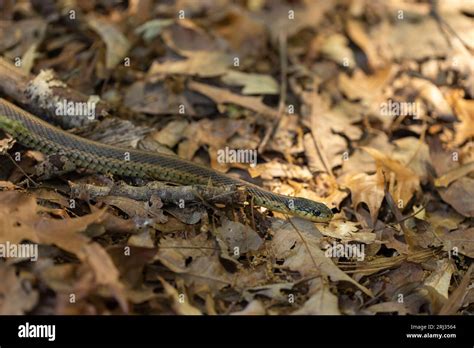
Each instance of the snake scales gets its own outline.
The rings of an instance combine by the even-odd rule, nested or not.
[[[271,210],[302,217],[317,222],[325,222],[330,221],[333,215],[330,209],[322,203],[303,198],[291,197],[270,192],[258,186],[245,181],[234,178],[201,165],[170,155],[117,147],[100,143],[77,136],[55,127],[7,101],[0,98],[0,128],[15,138],[23,145],[47,154],[65,154],[76,166],[85,168],[102,173],[109,173],[117,175],[172,182],[179,184],[190,185],[196,184],[205,185],[210,184],[219,186],[226,185],[244,186],[251,198],[254,204],[265,207]],[[125,153],[129,158],[125,160]]]

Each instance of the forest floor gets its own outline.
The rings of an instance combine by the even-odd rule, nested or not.
[[[147,186],[140,198],[129,185],[142,186],[147,183],[80,170],[67,173],[56,172],[42,153],[23,147],[6,135],[0,135],[0,253],[0,314],[380,314],[473,314],[474,294],[472,264],[474,256],[474,2],[448,1],[433,2],[346,0],[151,1],[131,0],[125,5],[108,0],[62,1],[7,1],[0,20],[0,96],[81,136],[110,144],[171,153],[260,185],[273,192],[323,202],[336,213],[330,223],[316,223],[245,204],[217,204],[198,202],[181,206],[164,202]],[[58,116],[58,111],[100,99],[82,118]],[[23,247],[32,257],[16,254]],[[38,170],[49,170],[45,180]]]

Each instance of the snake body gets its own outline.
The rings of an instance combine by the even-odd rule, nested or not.
[[[55,127],[7,101],[0,98],[0,128],[15,138],[21,144],[47,154],[64,154],[76,166],[102,173],[110,173],[115,175],[165,181],[186,185],[213,185],[218,186],[229,185],[244,186],[256,205],[265,207],[271,210],[302,217],[317,222],[326,222],[331,220],[333,214],[329,208],[322,203],[303,198],[291,197],[270,192],[258,186],[242,180],[234,178],[206,167],[175,156],[159,153],[154,153],[104,144],[77,136]]]

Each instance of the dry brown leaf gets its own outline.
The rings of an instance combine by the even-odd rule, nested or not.
[[[250,167],[248,170],[252,177],[260,177],[265,180],[270,180],[274,178],[285,178],[296,179],[304,181],[308,181],[312,179],[313,175],[308,168],[290,164],[282,163],[276,161],[273,161],[262,164],[259,164],[254,167]]]
[[[289,38],[290,37],[306,27],[312,28],[317,27],[320,22],[325,18],[324,16],[327,11],[335,6],[330,2],[322,0],[306,0],[296,4],[292,4],[283,2],[269,2],[270,11],[261,11],[260,16],[267,26],[272,36],[273,41],[276,41],[281,32],[287,32]],[[289,11],[293,11],[294,15],[294,18],[289,18]]]
[[[380,58],[376,49],[365,31],[361,22],[353,19],[348,19],[346,22],[346,28],[349,36],[354,43],[362,49],[366,56],[368,61],[368,65],[373,69],[380,68],[383,64]]]
[[[374,158],[360,148],[356,148],[355,150],[349,158],[343,161],[342,166],[342,171],[341,175],[349,174],[353,175],[361,173],[375,173],[377,169]],[[360,145],[375,148],[384,153],[392,153],[394,146],[389,140],[387,136],[384,132],[379,131],[369,137]]]
[[[300,116],[293,114],[284,114],[281,118],[273,135],[267,144],[266,149],[271,151],[272,150],[282,153],[285,158],[289,158],[291,155],[295,155],[304,151],[303,142],[302,131],[300,123]],[[259,139],[257,146],[260,142]]]
[[[322,56],[333,61],[342,66],[352,68],[356,66],[354,55],[352,51],[348,46],[350,41],[344,35],[336,33],[337,34],[332,34],[322,40],[325,40],[321,43],[320,52]]]
[[[114,275],[115,267],[107,254],[99,244],[90,243],[90,239],[83,234],[78,233],[86,230],[89,225],[103,221],[106,215],[106,210],[98,210],[91,214],[76,218],[60,220],[46,217],[40,213],[45,209],[37,205],[35,197],[14,191],[8,191],[0,193],[0,243],[8,242],[17,244],[24,240],[28,240],[37,243],[55,245],[62,249],[74,254],[83,262],[90,265],[94,273],[96,281],[109,287],[121,305],[123,310],[127,312],[127,305],[121,284]],[[113,278],[103,277],[105,273]]]
[[[418,94],[423,101],[427,104],[429,108],[433,110],[436,116],[447,117],[451,116],[453,112],[452,112],[451,108],[440,89],[436,85],[429,81],[425,79],[413,78],[409,80],[411,85]]]
[[[415,216],[419,219],[427,220],[434,229],[436,233],[442,233],[446,231],[450,231],[459,228],[460,223],[466,218],[456,212],[452,209],[448,209],[444,210],[438,210],[426,212],[424,217],[418,214]],[[419,210],[414,207],[414,210]]]
[[[452,275],[455,269],[452,263],[449,259],[445,259],[436,261],[436,269],[424,280],[424,284],[433,288],[442,296],[448,300],[448,291],[450,287]]]
[[[168,213],[187,225],[192,225],[196,224],[203,219],[203,217],[207,215],[206,209],[202,206],[192,207],[194,206],[189,206],[182,208],[178,206],[167,207],[166,210]]]
[[[6,56],[11,57],[22,57],[24,54],[33,44],[42,42],[46,33],[48,22],[46,19],[35,17],[37,18],[31,18],[15,21],[11,21],[4,19],[2,25],[0,26],[1,36],[0,48],[3,52],[7,53]]]
[[[33,191],[34,195],[37,199],[43,200],[54,203],[64,208],[69,208],[70,204],[70,201],[63,195],[53,190],[44,188],[40,188]]]
[[[112,293],[119,303],[123,311],[126,313],[128,312],[128,305],[126,297],[124,285],[120,282],[119,275],[120,275],[114,263],[106,251],[98,243],[90,243],[83,248],[84,253],[85,255],[83,261],[87,263],[90,266],[94,273],[96,284],[107,287]]]
[[[210,164],[213,169],[222,172],[226,172],[231,168],[238,168],[246,171],[251,166],[255,165],[258,162],[257,149],[259,142],[257,134],[253,133],[252,124],[248,123],[240,123],[241,127],[237,131],[224,145],[220,142],[211,143],[207,138],[205,141],[209,145],[209,149],[208,153],[210,158]]]
[[[151,14],[152,3],[148,1],[136,0],[131,0],[128,7],[128,11],[127,11],[129,16],[133,17],[137,24],[140,24],[146,21],[150,18]]]
[[[87,15],[87,22],[90,27],[99,34],[106,45],[107,50],[106,55],[106,69],[113,69],[127,54],[131,46],[128,40],[120,31],[116,26],[109,21],[103,18],[99,18],[92,15]]]
[[[5,138],[1,139],[0,140],[0,154],[4,154],[9,150],[12,148],[16,141],[10,136],[8,134]]]
[[[317,278],[312,280],[310,284],[310,298],[297,310],[291,313],[294,315],[341,315],[339,308],[338,301],[338,297],[331,292],[330,289],[329,284],[325,283],[321,278]]]
[[[176,313],[180,315],[202,315],[201,311],[197,308],[193,306],[186,300],[185,296],[183,297],[184,294],[179,294],[177,290],[170,284],[160,277],[160,280],[164,288],[166,294],[171,297],[172,301],[172,306]]]
[[[13,244],[17,244],[24,240],[28,240],[34,242],[40,242],[34,225],[35,225],[37,219],[36,210],[37,206],[36,201],[33,196],[29,196],[15,191],[5,191],[0,193],[0,243],[9,242]]]
[[[129,290],[134,289],[138,291],[132,295],[142,295],[147,296],[148,290],[148,284],[144,284],[144,269],[153,259],[156,254],[157,248],[141,247],[137,247],[127,244],[127,248],[120,244],[116,245],[107,247],[107,251],[117,268],[120,274],[120,279],[127,289],[127,297]]]
[[[234,274],[233,280],[233,284],[234,288],[242,292],[242,296],[248,301],[254,300],[253,292],[246,290],[253,289],[261,289],[265,287],[261,285],[268,283],[268,264],[263,263],[255,267],[247,268],[240,268],[239,271]],[[280,283],[275,284],[267,284],[268,287],[277,287]],[[293,283],[289,284],[287,282],[287,288],[290,289],[294,285]]]
[[[164,128],[159,131],[152,134],[152,138],[159,143],[168,147],[173,148],[183,137],[185,129],[190,125],[186,120],[175,120],[167,124]]]
[[[351,77],[344,73],[338,74],[338,80],[339,90],[351,101],[357,102],[360,108],[360,112],[382,123],[385,130],[393,121],[393,117],[388,116],[383,112],[383,107],[386,105],[389,98],[389,90],[387,88],[399,69],[396,65],[391,65],[375,71],[372,75],[367,75],[358,69],[354,73]],[[352,109],[358,110],[356,107]],[[348,112],[351,114],[352,110]]]
[[[348,154],[348,144],[343,134],[351,140],[358,140],[362,134],[361,129],[351,124],[359,120],[359,115],[355,114],[349,114],[336,107],[331,109],[328,102],[320,95],[316,91],[305,92],[301,95],[308,108],[308,113],[304,114],[303,123],[310,129],[312,134],[307,133],[304,137],[304,146],[306,155],[312,172],[322,171],[330,173],[333,167],[341,165]]]
[[[206,30],[201,27],[192,20],[184,18],[185,19],[180,19],[173,24],[165,28],[162,35],[163,40],[170,48],[184,57],[195,52],[202,52],[209,51],[207,52],[223,51],[226,47],[221,40],[217,40]],[[182,9],[189,6],[191,4],[184,5],[181,7],[177,4],[175,9]]]
[[[387,67],[376,71],[371,75],[366,75],[360,70],[356,70],[353,76],[351,77],[344,73],[339,75],[339,86],[342,92],[351,100],[356,100],[360,99],[365,106],[372,108],[373,114],[380,114],[379,104],[383,89],[391,80],[395,75],[398,69],[394,66],[389,66]]]
[[[5,191],[8,190],[14,190],[18,188],[16,185],[9,181],[6,181],[0,180],[0,188]]]
[[[407,244],[399,240],[397,235],[397,231],[391,228],[386,227],[382,230],[380,239],[383,244],[388,248],[396,250],[399,255],[405,255],[409,253],[409,249]],[[432,235],[431,235],[427,244],[428,247],[433,239]],[[419,242],[418,238],[417,240],[418,244]]]
[[[411,262],[416,265],[427,261],[432,259],[434,255],[438,252],[432,249],[428,248],[413,252],[414,251],[408,252],[404,254],[391,256],[389,257],[379,256],[369,261],[365,261],[359,264],[357,269],[355,273],[359,275],[368,275],[384,270],[399,267],[405,263],[409,260]]]
[[[434,180],[434,182],[435,186],[440,187],[447,187],[454,181],[461,178],[474,171],[474,162],[470,162],[470,163],[463,164],[460,166],[444,174],[440,177]]]
[[[271,299],[276,301],[284,303],[288,301],[288,295],[286,292],[290,291],[294,288],[295,284],[293,283],[274,283],[272,284],[268,284],[260,286],[252,287],[246,287],[243,293],[244,298],[248,301],[253,301],[255,296],[263,296]]]
[[[212,255],[217,247],[212,241],[208,240],[206,235],[204,233],[195,237],[187,239],[183,239],[167,237],[161,239],[159,245],[159,250],[156,256],[159,260],[174,272],[184,272],[186,268],[186,259],[191,258],[197,258],[208,255]]]
[[[391,152],[386,152],[394,159],[404,164],[414,172],[419,177],[422,182],[428,180],[428,169],[430,161],[428,145],[419,139],[412,137],[405,137],[396,140],[393,142],[395,146]]]
[[[226,74],[221,77],[222,82],[229,85],[238,86],[244,86],[241,93],[245,95],[250,95],[255,94],[259,95],[264,94],[278,94],[279,90],[277,82],[269,75],[259,74],[245,73],[233,70],[229,70]]]
[[[217,150],[229,147],[229,141],[240,129],[245,127],[245,123],[239,120],[223,118],[213,121],[206,119],[190,124],[186,129],[183,136],[186,139],[180,143],[178,147],[178,156],[187,159],[193,159],[196,152],[203,144],[209,146],[209,155],[211,158],[211,166],[217,169],[224,170],[228,167],[222,166],[217,161]]]
[[[217,228],[216,232],[218,236],[224,240],[230,252],[235,254],[236,252],[238,255],[247,253],[250,251],[255,251],[259,249],[262,245],[263,241],[255,231],[251,228],[240,223],[225,219],[220,227]]]
[[[397,296],[403,288],[412,284],[416,284],[422,281],[424,276],[423,269],[419,264],[408,262],[402,262],[398,268],[387,272],[386,276],[379,279],[379,281],[375,283],[373,291],[384,289],[383,295],[385,299],[390,300],[397,299]]]
[[[40,55],[37,51],[38,47],[38,43],[33,43],[24,54],[22,57],[22,61],[23,61],[21,66],[22,70],[26,73],[30,73],[32,68],[34,64],[35,58]]]
[[[444,250],[450,252],[456,251],[471,258],[474,258],[474,227],[467,228],[463,228],[456,231],[451,231],[446,232],[440,237],[443,242],[444,246]]]
[[[99,200],[104,203],[118,208],[132,218],[135,217],[148,217],[156,219],[157,222],[165,223],[167,219],[160,208],[164,205],[159,198],[153,202],[157,204],[150,205],[148,201],[147,202],[139,201],[127,197],[121,196],[114,196],[111,195],[100,198]]]
[[[355,222],[347,221],[333,220],[327,225],[319,225],[317,228],[323,235],[339,239],[345,243],[354,241],[369,244],[373,243],[376,239],[376,234],[372,232],[358,232],[360,229],[359,224]]]
[[[215,242],[208,240],[206,234],[202,233],[192,238],[185,239],[173,238],[164,238],[160,240],[159,246],[159,250],[155,258],[165,265],[169,269],[183,277],[188,285],[193,284],[197,286],[206,286],[213,290],[219,290],[231,283],[231,277],[223,267],[219,261],[219,251]]]
[[[39,294],[37,290],[33,289],[33,286],[29,280],[21,274],[17,274],[16,268],[3,262],[0,265],[0,315],[21,315],[33,309],[39,298]]]
[[[459,166],[459,162],[454,159],[455,152],[449,152],[443,149],[440,139],[435,138],[429,142],[430,159],[430,163],[435,171],[436,176],[440,176],[452,170],[455,170]]]
[[[455,132],[454,146],[462,145],[466,141],[474,138],[474,100],[469,100],[463,99],[463,93],[459,91],[453,91],[447,95],[447,99],[449,103],[452,107],[457,117],[460,122],[454,124]]]
[[[235,94],[227,90],[215,87],[194,81],[188,83],[189,88],[208,97],[218,104],[235,104],[251,110],[271,119],[275,119],[278,115],[278,111],[266,105],[262,102],[262,98],[258,97],[240,96],[242,95]]]
[[[186,59],[179,60],[160,62],[155,61],[147,72],[148,76],[162,75],[166,76],[176,74],[206,77],[214,77],[222,75],[226,73],[231,65],[231,57],[225,53],[217,51],[216,52],[208,51],[196,51],[194,52],[186,52]]]
[[[124,104],[133,111],[146,113],[154,115],[160,115],[173,113],[178,114],[180,110],[180,107],[184,107],[187,115],[196,117],[197,113],[187,93],[174,92],[173,87],[161,82],[154,83],[141,81],[137,81],[127,88],[124,100]]]
[[[400,20],[396,20],[392,23],[388,21],[383,21],[378,25],[372,26],[369,31],[369,36],[376,48],[378,52],[382,52],[387,60],[392,60],[396,59],[400,61],[413,59],[420,60],[441,55],[447,55],[450,49],[447,41],[440,31],[439,26],[434,18],[430,16],[422,16],[418,21]],[[455,30],[458,34],[461,30],[466,30],[466,21],[462,21],[465,22],[461,26],[457,25]],[[400,10],[400,5],[403,2],[398,2],[398,6],[396,12]]]
[[[420,181],[416,173],[398,161],[391,158],[377,150],[369,147],[362,147],[362,149],[369,153],[376,161],[378,167],[384,169],[385,180],[391,184],[389,184],[390,192],[396,203],[404,207],[415,193],[420,190]]]
[[[80,274],[79,269],[80,265],[76,264],[54,264],[51,259],[38,260],[38,276],[47,286],[58,294],[62,293],[66,294],[75,293],[78,298],[82,298],[82,295],[86,293],[86,289],[78,289],[82,285],[80,277],[84,277],[84,274]]]
[[[45,157],[38,152],[26,151],[16,166],[5,156],[0,162],[0,194],[0,241],[40,243],[37,263],[14,257],[0,264],[0,313],[119,314],[130,309],[132,314],[332,314],[454,314],[469,311],[474,292],[470,287],[473,266],[463,275],[474,254],[472,218],[474,213],[473,130],[474,63],[472,59],[474,6],[458,0],[436,2],[392,0],[385,3],[361,0],[335,2],[323,0],[180,0],[155,3],[149,0],[130,0],[127,9],[114,8],[110,1],[80,3],[80,12],[86,14],[85,25],[74,30],[46,31],[44,16],[57,16],[58,7],[7,6],[4,21],[0,21],[0,49],[8,60],[22,59],[22,69],[8,68],[1,94],[23,105],[37,105],[14,81],[19,70],[53,68],[61,79],[52,79],[51,71],[40,75],[40,88],[68,98],[63,79],[85,94],[97,93],[126,113],[122,116],[152,125],[154,129],[108,118],[96,127],[72,132],[102,142],[160,152],[158,142],[168,146],[168,152],[226,173],[249,179],[248,170],[261,178],[250,180],[280,194],[320,201],[341,211],[329,223],[313,223],[274,212],[274,218],[246,209],[235,211],[231,219],[203,205],[180,209],[167,206],[168,222],[147,225],[151,217],[163,217],[161,208],[112,196],[101,199],[91,188],[112,179],[80,170],[73,174],[85,182],[72,191],[77,206],[71,211],[63,176],[31,188],[25,174],[42,181],[34,166]],[[260,166],[255,153],[243,160],[218,157],[218,150],[258,150]],[[416,104],[416,117],[384,108],[390,102]],[[387,191],[391,193],[404,216],[403,223],[395,223],[401,218]],[[17,151],[0,139],[0,150]],[[338,253],[336,246],[356,248]],[[107,213],[96,206],[113,205]],[[31,20],[18,20],[17,11]],[[396,303],[399,295],[404,294],[404,303]],[[149,20],[158,12],[160,19]],[[119,108],[122,101],[129,111]],[[130,67],[124,60],[129,55]]]
[[[449,298],[449,299],[443,306],[440,310],[438,314],[443,315],[451,315],[455,314],[462,305],[463,304],[463,300],[467,293],[469,284],[472,282],[471,278],[471,274],[474,269],[474,262],[466,272],[462,280],[459,285]]]
[[[452,183],[448,188],[438,188],[438,192],[439,192],[442,199],[453,207],[456,211],[465,216],[470,217],[474,217],[474,179],[467,177],[463,177]]]
[[[173,24],[175,20],[169,19],[154,19],[150,20],[136,28],[134,32],[138,35],[141,35],[148,44],[161,34],[165,28]]]
[[[217,23],[214,30],[220,36],[226,39],[226,40],[234,51],[239,53],[239,57],[243,57],[254,56],[259,57],[267,50],[266,43],[268,36],[264,26],[261,22],[255,20],[247,13],[238,10],[234,7],[228,11],[227,15]]]
[[[350,190],[354,209],[361,203],[365,203],[369,209],[373,223],[375,222],[385,194],[384,188],[385,182],[384,177],[381,170],[379,168],[374,175],[370,175],[362,173],[346,176],[343,185],[347,186]]]
[[[146,248],[153,248],[155,247],[155,243],[153,238],[149,230],[145,229],[145,230],[137,234],[132,235],[128,240],[127,244],[130,246]]]
[[[334,281],[344,281],[352,283],[366,294],[372,297],[372,292],[357,282],[342,271],[325,254],[319,247],[320,241],[320,234],[315,227],[313,223],[300,219],[296,219],[292,218],[291,220],[300,233],[296,231],[292,224],[279,220],[273,222],[272,229],[275,235],[271,244],[276,257],[284,260],[283,266],[298,272],[303,276],[312,276],[320,272]]]

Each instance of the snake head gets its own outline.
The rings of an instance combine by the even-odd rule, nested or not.
[[[13,120],[9,118],[6,116],[0,115],[0,129],[13,136],[15,136],[20,133],[24,132],[26,130],[22,123],[19,121]]]
[[[292,199],[292,203],[289,207],[295,215],[299,216],[306,219],[316,222],[327,222],[331,220],[333,216],[332,211],[325,204],[307,199],[299,197],[299,198]]]

